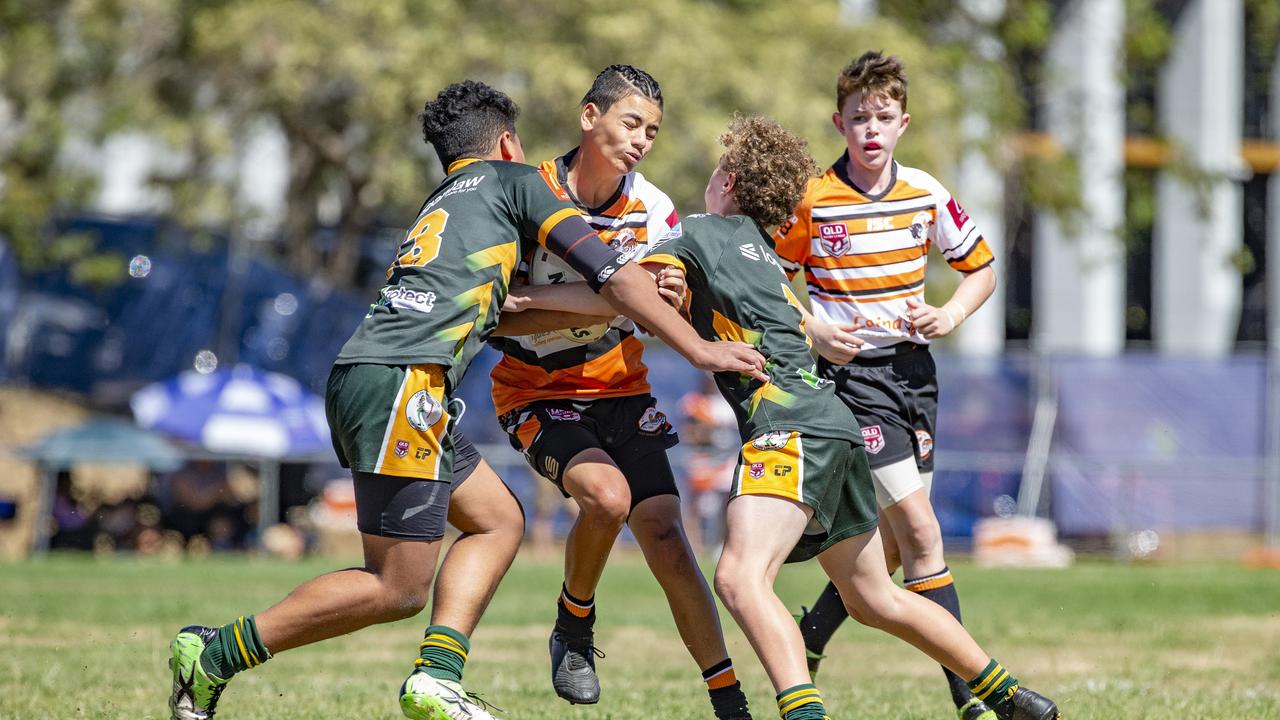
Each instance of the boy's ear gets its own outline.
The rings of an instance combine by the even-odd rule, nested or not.
[[[592,130],[602,114],[594,103],[587,103],[582,109],[580,113],[580,131],[585,132]]]
[[[832,122],[841,135],[845,135],[844,123],[843,118],[840,112],[835,112],[832,116]]]
[[[524,162],[524,157],[523,150],[516,135],[508,131],[504,131],[498,140],[497,147],[499,158],[505,161]]]
[[[903,116],[901,126],[899,130],[899,137],[904,134],[910,122],[911,117],[909,113],[904,113]]]

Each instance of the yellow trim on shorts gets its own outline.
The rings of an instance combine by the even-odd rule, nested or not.
[[[803,451],[800,432],[789,432],[785,444],[779,449],[760,449],[753,444],[759,437],[743,445],[740,452],[742,460],[738,468],[736,495],[773,495],[803,502]],[[761,477],[753,477],[751,470],[753,463],[761,463]]]
[[[405,377],[387,420],[387,428],[374,473],[430,480],[439,480],[443,442],[451,418],[446,408],[445,383],[445,368],[434,364],[409,365],[405,371]],[[440,408],[441,416],[432,426],[420,431],[410,423],[408,415],[409,406],[415,396],[424,391]],[[395,451],[402,440],[409,444],[403,458]]]

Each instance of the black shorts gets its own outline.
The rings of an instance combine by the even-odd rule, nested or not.
[[[663,495],[678,495],[675,479],[665,451],[678,443],[678,436],[664,414],[656,409],[656,400],[650,395],[581,401],[559,400],[536,402],[506,414],[499,419],[514,448],[524,453],[526,460],[536,472],[549,480],[567,497],[563,484],[563,472],[573,458],[584,450],[599,448],[606,452],[626,478],[631,492],[631,508],[648,498]]]
[[[386,537],[428,541],[438,540],[444,536],[451,492],[462,485],[478,465],[482,458],[471,442],[460,431],[452,432],[453,453],[452,482],[367,473],[358,471],[353,472],[358,528],[361,533]]]
[[[834,365],[824,360],[819,360],[819,375],[834,382],[836,394],[853,412],[859,424],[871,468],[877,469],[914,456],[919,472],[933,472],[938,390],[935,361],[926,346],[905,342],[894,346],[883,356],[872,358],[855,357],[851,364]]]

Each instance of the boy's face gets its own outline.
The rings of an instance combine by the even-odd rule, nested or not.
[[[884,95],[865,95],[861,93],[854,93],[847,98],[841,112],[833,114],[833,123],[845,138],[851,159],[854,164],[868,171],[879,172],[891,161],[896,144],[905,131],[910,121],[909,114],[904,113],[900,102]]]
[[[709,213],[725,216],[733,214],[736,206],[732,193],[734,178],[724,167],[722,156],[709,180],[704,193],[705,210]]]
[[[592,103],[583,108],[580,118],[583,150],[595,153],[620,174],[630,173],[651,149],[662,119],[662,109],[650,99],[632,94],[613,104],[606,113],[600,113],[598,107]]]

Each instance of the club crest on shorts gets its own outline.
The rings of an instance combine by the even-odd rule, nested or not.
[[[751,445],[755,448],[761,450],[776,450],[785,447],[789,439],[790,433],[783,431],[774,431],[763,434],[757,437],[751,441]]]
[[[934,444],[933,439],[930,433],[923,429],[916,429],[915,434],[919,458],[923,460],[929,457],[932,453]]]
[[[648,407],[641,416],[638,422],[639,431],[645,434],[652,435],[656,435],[670,428],[666,415],[654,407]]]
[[[850,242],[848,238],[848,230],[845,224],[841,223],[825,223],[819,224],[820,243],[828,255],[835,256],[842,256],[850,250]]]
[[[579,421],[581,417],[580,413],[574,410],[559,408],[547,408],[546,412],[549,418],[559,421]]]
[[[426,432],[442,418],[444,410],[442,405],[425,390],[418,390],[410,399],[405,409],[406,419],[413,428],[421,432]]]
[[[749,468],[750,477],[758,479],[764,476],[764,462],[751,462]]]
[[[885,448],[885,440],[881,426],[877,424],[872,426],[866,426],[861,428],[861,434],[865,444],[867,452],[873,454],[877,454]]]
[[[394,449],[395,455],[400,458],[404,458],[407,456],[410,446],[409,441],[401,439],[403,440],[397,440]]]

